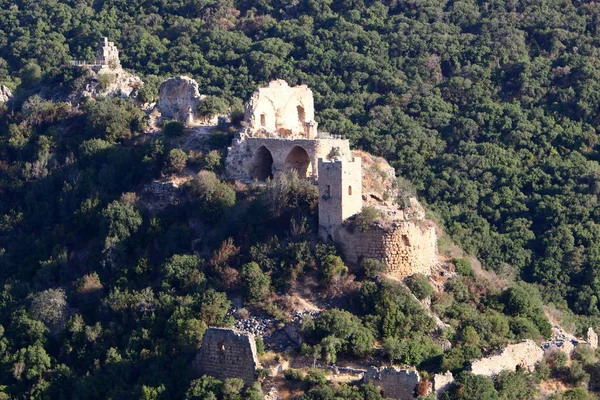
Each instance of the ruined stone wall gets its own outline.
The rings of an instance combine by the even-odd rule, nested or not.
[[[324,237],[336,227],[341,225],[343,221],[356,214],[361,212],[363,200],[362,197],[362,174],[361,159],[357,158],[352,160],[336,160],[330,161],[319,159],[318,168],[319,184],[319,229]]]
[[[255,177],[254,171],[257,165],[264,160],[260,159],[258,151],[261,147],[267,149],[272,158],[272,172],[273,176],[290,169],[293,165],[285,162],[294,148],[298,146],[307,152],[309,164],[307,165],[305,177],[318,177],[318,158],[329,159],[336,152],[343,158],[350,158],[351,154],[348,140],[342,139],[299,139],[263,138],[241,136],[233,141],[232,145],[228,150],[228,155],[226,161],[226,167],[227,175],[233,179],[251,179]]]
[[[198,107],[201,103],[202,97],[199,92],[199,85],[194,79],[184,76],[167,79],[162,83],[159,90],[159,98],[157,106],[163,120],[176,120],[187,125],[192,125],[198,117]]]
[[[509,345],[498,354],[485,358],[473,361],[471,365],[471,372],[476,375],[493,376],[504,370],[516,371],[517,367],[531,372],[535,369],[535,365],[542,360],[544,353],[541,347],[532,340],[527,340],[517,344]]]
[[[290,87],[284,80],[277,80],[269,83],[268,87],[259,88],[253,95],[246,106],[245,120],[247,132],[252,136],[269,134],[276,137],[286,137],[290,136],[297,137],[305,136],[306,124],[314,120],[314,101],[312,91],[305,85]]]
[[[412,400],[416,398],[415,393],[416,388],[420,381],[420,377],[416,369],[407,369],[403,370],[392,367],[388,367],[379,369],[371,366],[364,375],[365,382],[369,382],[378,387],[383,391],[383,397],[404,400]]]
[[[259,366],[256,356],[256,350],[254,336],[237,332],[231,329],[209,328],[204,334],[199,352],[194,361],[194,366],[199,376],[208,375],[220,380],[224,380],[230,378],[239,378],[243,380],[246,385],[250,385],[257,380],[256,370]]]
[[[101,65],[110,66],[115,68],[120,66],[119,53],[118,49],[115,45],[114,42],[110,42],[107,37],[104,37],[99,43],[97,51],[96,63]]]
[[[345,259],[351,263],[358,264],[362,258],[371,258],[379,260],[386,266],[386,272],[401,276],[407,276],[417,273],[429,275],[432,267],[438,262],[437,255],[437,238],[433,223],[424,220],[422,221],[402,221],[394,222],[390,227],[372,226],[365,232],[361,232],[358,228],[345,225],[334,229],[333,239],[341,244]]]

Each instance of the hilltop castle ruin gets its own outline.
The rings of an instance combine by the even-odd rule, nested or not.
[[[431,269],[437,262],[437,240],[434,223],[425,220],[425,214],[415,200],[410,210],[399,210],[393,202],[381,202],[379,206],[390,219],[386,224],[374,224],[367,229],[355,229],[350,220],[361,212],[366,201],[375,196],[367,197],[366,184],[363,180],[364,169],[361,157],[353,154],[347,139],[316,130],[318,125],[314,118],[314,101],[312,91],[305,85],[290,87],[283,79],[269,82],[268,87],[258,89],[246,105],[243,127],[229,148],[226,164],[226,172],[231,179],[264,181],[294,169],[300,177],[313,180],[319,187],[319,235],[325,239],[330,238],[340,244],[347,262],[358,264],[364,258],[373,258],[383,262],[387,272],[402,276],[418,273],[430,274]]]

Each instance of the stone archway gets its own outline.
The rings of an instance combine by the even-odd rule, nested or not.
[[[291,170],[293,169],[297,171],[299,176],[305,179],[308,175],[309,167],[311,162],[308,154],[305,149],[300,146],[295,146],[288,154],[285,160],[285,170]]]
[[[255,153],[253,160],[252,167],[250,173],[252,177],[257,179],[261,181],[265,181],[270,178],[273,178],[273,168],[272,170],[273,162],[273,158],[271,153],[265,146],[261,146]]]

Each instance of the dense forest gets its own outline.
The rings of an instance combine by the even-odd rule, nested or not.
[[[332,298],[343,298],[339,287],[347,288],[348,311],[335,309],[304,327],[312,347],[303,350],[333,363],[337,355],[366,357],[375,339],[384,343],[386,357],[427,369],[461,371],[468,361],[513,339],[548,337],[550,328],[540,308],[548,302],[592,320],[600,316],[600,237],[598,139],[600,96],[600,6],[593,2],[507,0],[503,1],[233,0],[138,0],[24,1],[0,0],[0,83],[12,89],[16,97],[10,105],[0,104],[0,395],[9,398],[236,398],[258,396],[253,388],[242,389],[239,383],[194,379],[188,365],[206,326],[231,324],[231,295],[241,294],[245,301],[280,319],[287,307],[273,298],[294,288],[305,273],[318,274],[322,290]],[[218,179],[231,132],[214,133],[204,154],[188,155],[177,148],[175,137],[144,136],[145,114],[128,99],[100,99],[75,105],[50,100],[54,91],[79,88],[83,81],[79,70],[67,67],[70,60],[91,60],[100,36],[108,36],[121,50],[121,63],[146,81],[137,98],[152,103],[164,78],[184,74],[197,79],[202,93],[238,112],[255,88],[277,77],[313,88],[320,128],[348,137],[354,146],[384,157],[411,183],[453,240],[501,277],[525,281],[502,292],[476,281],[468,269],[432,307],[453,327],[450,352],[421,337],[434,330],[433,320],[421,316],[405,289],[373,278],[368,272],[355,283],[344,277],[343,264],[334,247],[313,242],[316,200],[314,187],[289,175],[266,186],[242,191]],[[181,171],[187,162],[199,164],[204,171],[182,189],[179,203],[158,212],[145,208],[135,194],[154,178]],[[463,385],[487,388],[490,396],[451,394],[463,398],[515,398],[514,381],[528,399],[534,378],[520,375],[482,382],[466,374],[460,378]],[[307,385],[306,398],[377,398],[371,387],[331,389],[318,374],[290,377]],[[582,355],[575,365],[553,360],[548,368],[572,384],[600,375],[590,355]],[[412,292],[426,291],[416,283]]]

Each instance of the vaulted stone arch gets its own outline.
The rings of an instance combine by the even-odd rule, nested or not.
[[[261,181],[265,181],[269,178],[273,178],[273,157],[270,151],[264,146],[260,146],[256,151],[254,155],[250,170],[250,175],[255,178]]]
[[[291,170],[293,169],[297,171],[299,176],[304,178],[308,176],[310,169],[309,169],[311,162],[310,158],[307,152],[303,147],[299,146],[294,146],[287,156],[285,160],[285,170]]]

